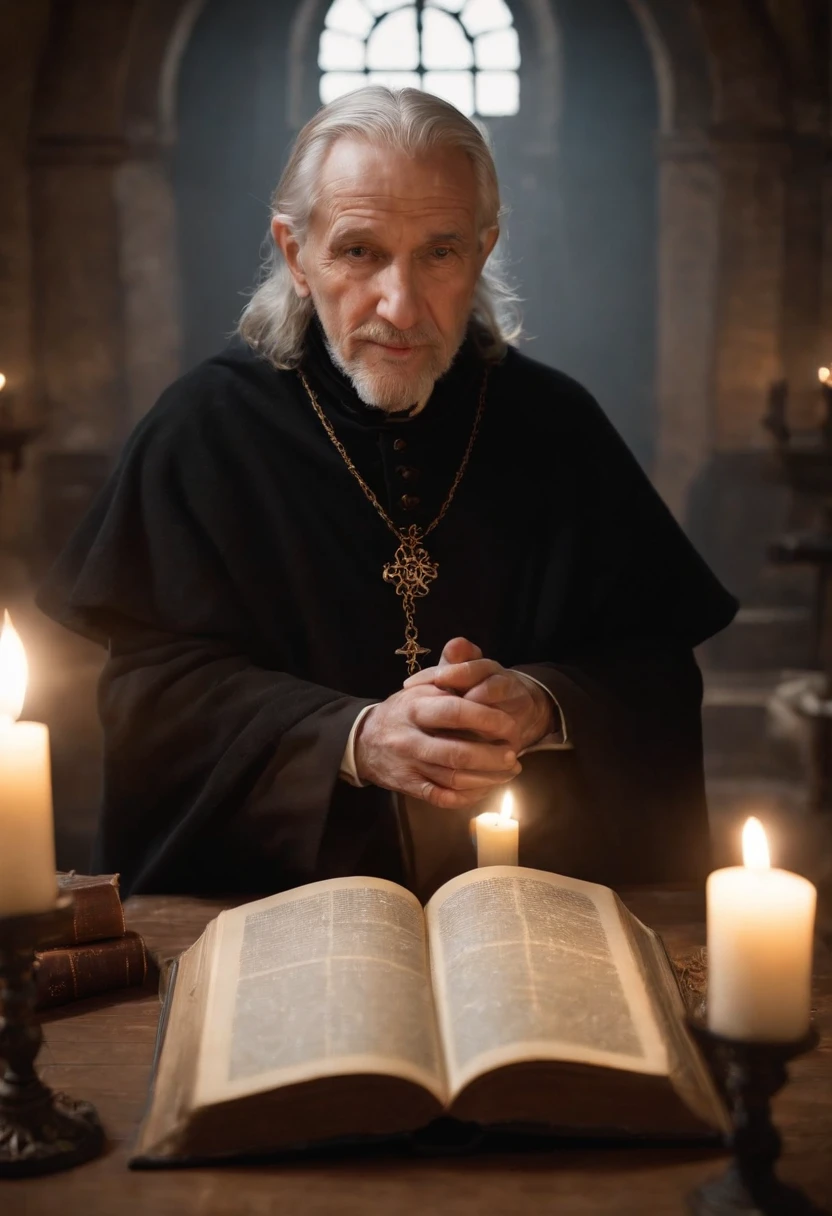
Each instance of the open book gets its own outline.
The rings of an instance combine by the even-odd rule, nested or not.
[[[693,1135],[726,1130],[726,1113],[684,1024],[684,1005],[661,943],[606,887],[531,869],[492,866],[457,876],[438,890],[424,909],[408,890],[387,881],[361,877],[320,881],[221,913],[181,958],[165,999],[162,1038],[151,1095],[131,1165],[152,1165],[283,1150],[329,1140],[412,1132],[443,1116],[471,1123],[532,1130],[564,1129],[661,1135]]]

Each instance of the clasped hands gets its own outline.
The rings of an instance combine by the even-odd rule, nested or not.
[[[545,690],[482,655],[481,649],[465,638],[454,638],[444,647],[439,664],[416,673],[405,681],[402,689],[371,709],[364,717],[354,746],[358,779],[450,809],[471,807],[522,771],[517,755],[553,729],[553,702]]]

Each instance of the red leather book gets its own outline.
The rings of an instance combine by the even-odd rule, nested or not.
[[[119,874],[84,875],[71,871],[57,873],[59,892],[73,894],[73,920],[67,930],[42,943],[42,948],[70,946],[102,939],[121,937],[126,929],[119,889]]]
[[[110,940],[37,952],[35,974],[37,993],[36,1007],[41,1009],[55,1006],[111,990],[141,985],[147,976],[148,958],[145,945],[140,935],[133,932],[126,932],[123,936]]]

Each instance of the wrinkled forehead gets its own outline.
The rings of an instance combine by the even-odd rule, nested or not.
[[[343,218],[353,216],[383,223],[385,219],[418,223],[422,219],[432,222],[444,218],[473,232],[477,226],[478,200],[476,176],[471,160],[459,150],[441,147],[413,156],[399,150],[352,138],[341,138],[331,146],[321,166],[312,215],[313,223],[329,228]]]

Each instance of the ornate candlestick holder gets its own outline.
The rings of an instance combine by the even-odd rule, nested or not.
[[[781,1138],[771,1119],[771,1100],[788,1080],[787,1065],[790,1060],[816,1047],[820,1039],[813,1029],[802,1039],[792,1042],[750,1042],[730,1039],[709,1030],[700,1022],[690,1018],[687,1025],[699,1046],[727,1103],[733,1128],[726,1140],[734,1157],[723,1175],[707,1182],[689,1197],[688,1206],[694,1216],[825,1216],[801,1191],[784,1183],[776,1176],[775,1167],[781,1152]]]
[[[105,1138],[95,1109],[90,1103],[74,1100],[53,1091],[39,1079],[34,1064],[44,1036],[35,1014],[35,950],[40,943],[54,938],[72,917],[72,897],[66,895],[59,897],[54,908],[40,913],[0,917],[0,1178],[44,1174],[73,1166],[100,1154]]]

